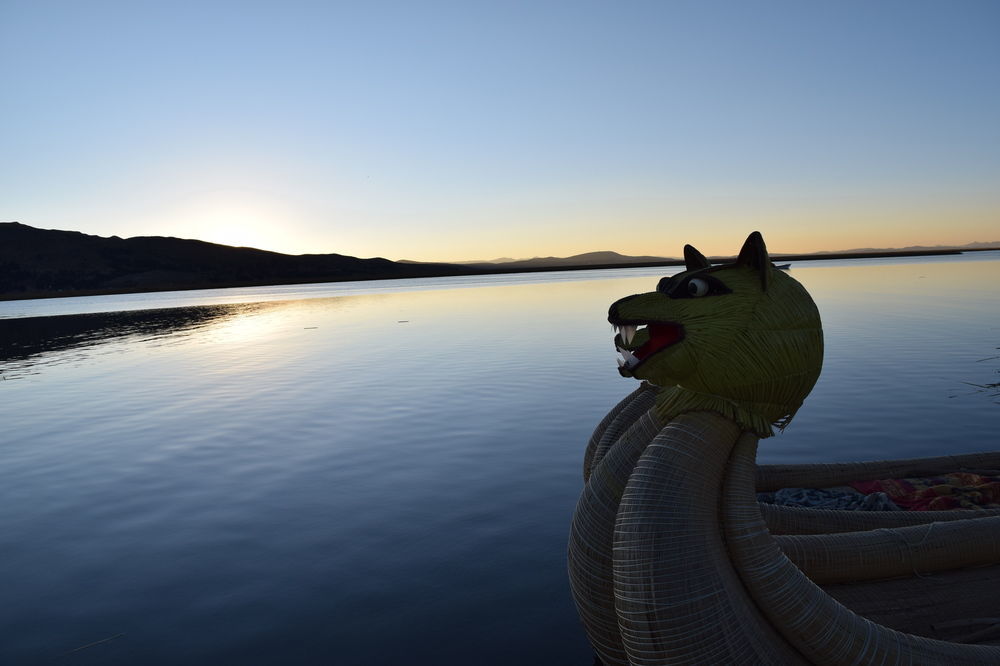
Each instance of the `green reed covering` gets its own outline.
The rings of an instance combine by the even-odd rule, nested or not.
[[[772,426],[783,428],[789,423],[818,378],[822,366],[823,338],[819,313],[809,294],[797,281],[771,265],[762,237],[756,232],[749,237],[735,263],[712,267],[694,248],[687,247],[688,270],[661,283],[659,290],[622,299],[611,306],[612,317],[624,322],[668,322],[683,326],[684,338],[647,358],[633,370],[624,367],[621,372],[666,388],[658,397],[658,412],[666,423],[681,413],[705,410],[721,413],[761,437],[773,435]],[[712,287],[705,295],[693,297],[688,286],[694,279],[702,279]],[[639,349],[649,338],[644,334],[624,348]]]

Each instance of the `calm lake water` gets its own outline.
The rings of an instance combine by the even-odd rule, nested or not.
[[[620,270],[183,292],[0,303],[0,625],[0,664],[590,664],[591,654],[568,593],[565,566],[566,535],[581,485],[581,458],[589,433],[607,410],[636,384],[618,376],[606,306],[623,295],[650,290],[669,269]],[[1000,396],[981,387],[1000,380],[1000,252],[941,258],[800,262],[790,272],[811,291],[825,322],[826,356],[822,378],[787,432],[761,444],[764,462],[796,462],[932,455],[1000,448]]]

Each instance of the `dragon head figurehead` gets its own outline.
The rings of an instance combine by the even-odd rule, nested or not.
[[[782,428],[791,420],[818,378],[822,366],[823,340],[819,313],[810,296],[798,282],[771,264],[762,236],[754,231],[747,239],[734,263],[713,266],[701,253],[689,245],[684,248],[686,271],[661,280],[655,291],[626,297],[610,305],[609,320],[620,332],[614,338],[621,355],[619,373],[673,389],[661,392],[657,410],[666,421],[683,412],[705,409],[721,412],[762,437],[771,436],[773,425]]]

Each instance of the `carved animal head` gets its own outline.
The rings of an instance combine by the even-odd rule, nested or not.
[[[676,386],[698,394],[720,398],[783,428],[791,419],[818,378],[822,366],[823,340],[819,314],[809,294],[798,282],[772,265],[760,232],[751,233],[734,263],[712,266],[702,254],[689,245],[684,248],[686,271],[660,281],[655,291],[626,297],[610,305],[609,320],[619,331],[614,340],[624,359],[620,360],[620,374],[646,380],[663,387]]]

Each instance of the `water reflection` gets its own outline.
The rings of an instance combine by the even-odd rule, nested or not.
[[[147,312],[0,320],[0,367],[37,373],[19,382],[0,382],[0,520],[1,664],[55,663],[66,651],[123,633],[57,663],[149,664],[202,663],[244,664],[315,663],[320,654],[339,664],[406,663],[467,664],[472,652],[481,666],[516,663],[585,664],[591,657],[565,582],[565,534],[581,488],[580,455],[595,424],[636,382],[618,376],[607,306],[623,296],[653,289],[661,273],[623,270],[584,280],[374,293],[238,306],[204,302],[152,312],[148,308],[174,301],[144,294]],[[990,401],[947,397],[991,380],[1000,321],[1000,262],[949,262],[791,268],[815,298],[823,317],[827,342],[824,374],[788,432],[761,444],[766,462],[808,462],[939,455],[995,448],[998,411]]]
[[[264,304],[240,304],[137,311],[21,318],[4,320],[0,326],[0,372],[5,379],[14,379],[33,372],[34,366],[51,362],[53,356],[73,350],[94,347],[114,341],[132,343],[190,335],[208,326],[260,311]]]

